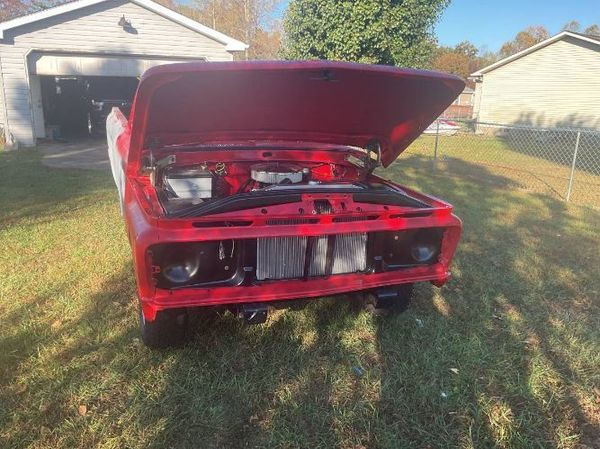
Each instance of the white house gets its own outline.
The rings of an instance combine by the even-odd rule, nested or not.
[[[8,140],[24,145],[34,145],[37,138],[45,137],[47,130],[45,120],[52,111],[52,100],[60,89],[54,80],[74,80],[85,77],[93,82],[104,79],[104,86],[117,88],[123,80],[135,81],[147,67],[169,62],[194,61],[228,61],[233,59],[233,53],[245,50],[247,45],[149,0],[79,0],[53,8],[0,23],[0,123]]]
[[[564,31],[552,37],[516,54],[501,60],[470,75],[476,82],[473,117],[480,121],[507,124],[523,124],[550,127],[562,126],[592,128],[600,128],[600,37],[584,35],[568,31]]]

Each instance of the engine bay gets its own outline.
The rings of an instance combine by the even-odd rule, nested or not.
[[[211,213],[220,213],[254,207],[287,203],[296,201],[304,193],[341,193],[357,195],[365,202],[413,207],[427,207],[427,205],[407,194],[400,189],[371,179],[370,170],[362,164],[347,156],[347,163],[306,161],[237,161],[233,162],[213,161],[204,161],[197,163],[179,162],[175,155],[170,155],[153,163],[150,177],[158,198],[167,216],[178,217],[202,216]]]
[[[371,174],[372,170],[346,156],[335,161],[276,160],[266,161],[258,159],[227,161],[208,160],[196,163],[210,154],[204,153],[185,156],[170,154],[152,164],[150,178],[167,218],[193,218],[228,212],[260,208],[260,215],[267,213],[266,206],[302,202],[304,194],[309,194],[310,217],[292,218],[269,218],[267,225],[314,224],[320,215],[361,212],[355,203],[424,208],[429,206],[400,188]],[[307,279],[339,274],[389,271],[436,263],[443,235],[435,230],[409,230],[401,232],[353,232],[336,235],[266,237],[239,239],[233,238],[183,244],[161,243],[152,248],[156,286],[161,288],[174,289],[192,286],[235,286],[282,279]],[[248,226],[251,221],[215,221],[199,220],[192,223],[193,227]],[[335,216],[332,222],[339,223],[365,219],[355,215],[351,217]],[[347,197],[354,210],[337,209],[337,204],[344,205]],[[299,215],[308,212],[300,206]],[[372,212],[366,219],[377,219]]]

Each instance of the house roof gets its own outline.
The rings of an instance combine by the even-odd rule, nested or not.
[[[571,37],[583,41],[598,45],[600,51],[600,36],[595,36],[572,32],[570,31],[563,31],[555,35],[515,54],[498,61],[471,74],[470,77],[477,77],[496,69],[513,61],[536,51],[566,37]]]
[[[128,0],[131,2],[147,9],[173,21],[192,30],[211,38],[225,45],[226,50],[231,51],[242,51],[249,47],[248,45],[213,29],[203,25],[198,22],[150,0]],[[8,30],[32,23],[63,14],[90,6],[103,3],[110,0],[77,0],[68,3],[0,23],[0,39],[4,39],[4,32]]]
[[[573,34],[578,35],[578,36],[594,40],[600,42],[600,35],[595,35],[580,33],[571,31],[570,33]]]

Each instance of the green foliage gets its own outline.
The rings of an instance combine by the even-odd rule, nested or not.
[[[393,1],[367,0],[291,0],[284,22],[285,38],[282,54],[285,59],[328,59],[380,64],[422,67],[427,66],[432,52],[435,47],[433,28],[444,8],[449,4],[449,0],[399,0]]]

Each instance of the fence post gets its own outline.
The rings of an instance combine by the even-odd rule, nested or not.
[[[572,162],[570,175],[566,197],[566,201],[569,202],[571,196],[574,177],[577,157],[580,141],[581,132],[578,130],[577,134],[574,152]]]
[[[438,151],[439,133],[439,127],[440,123],[439,119],[440,118],[436,119],[436,130],[435,139],[434,150],[433,171],[435,172],[437,169],[437,155]]]

